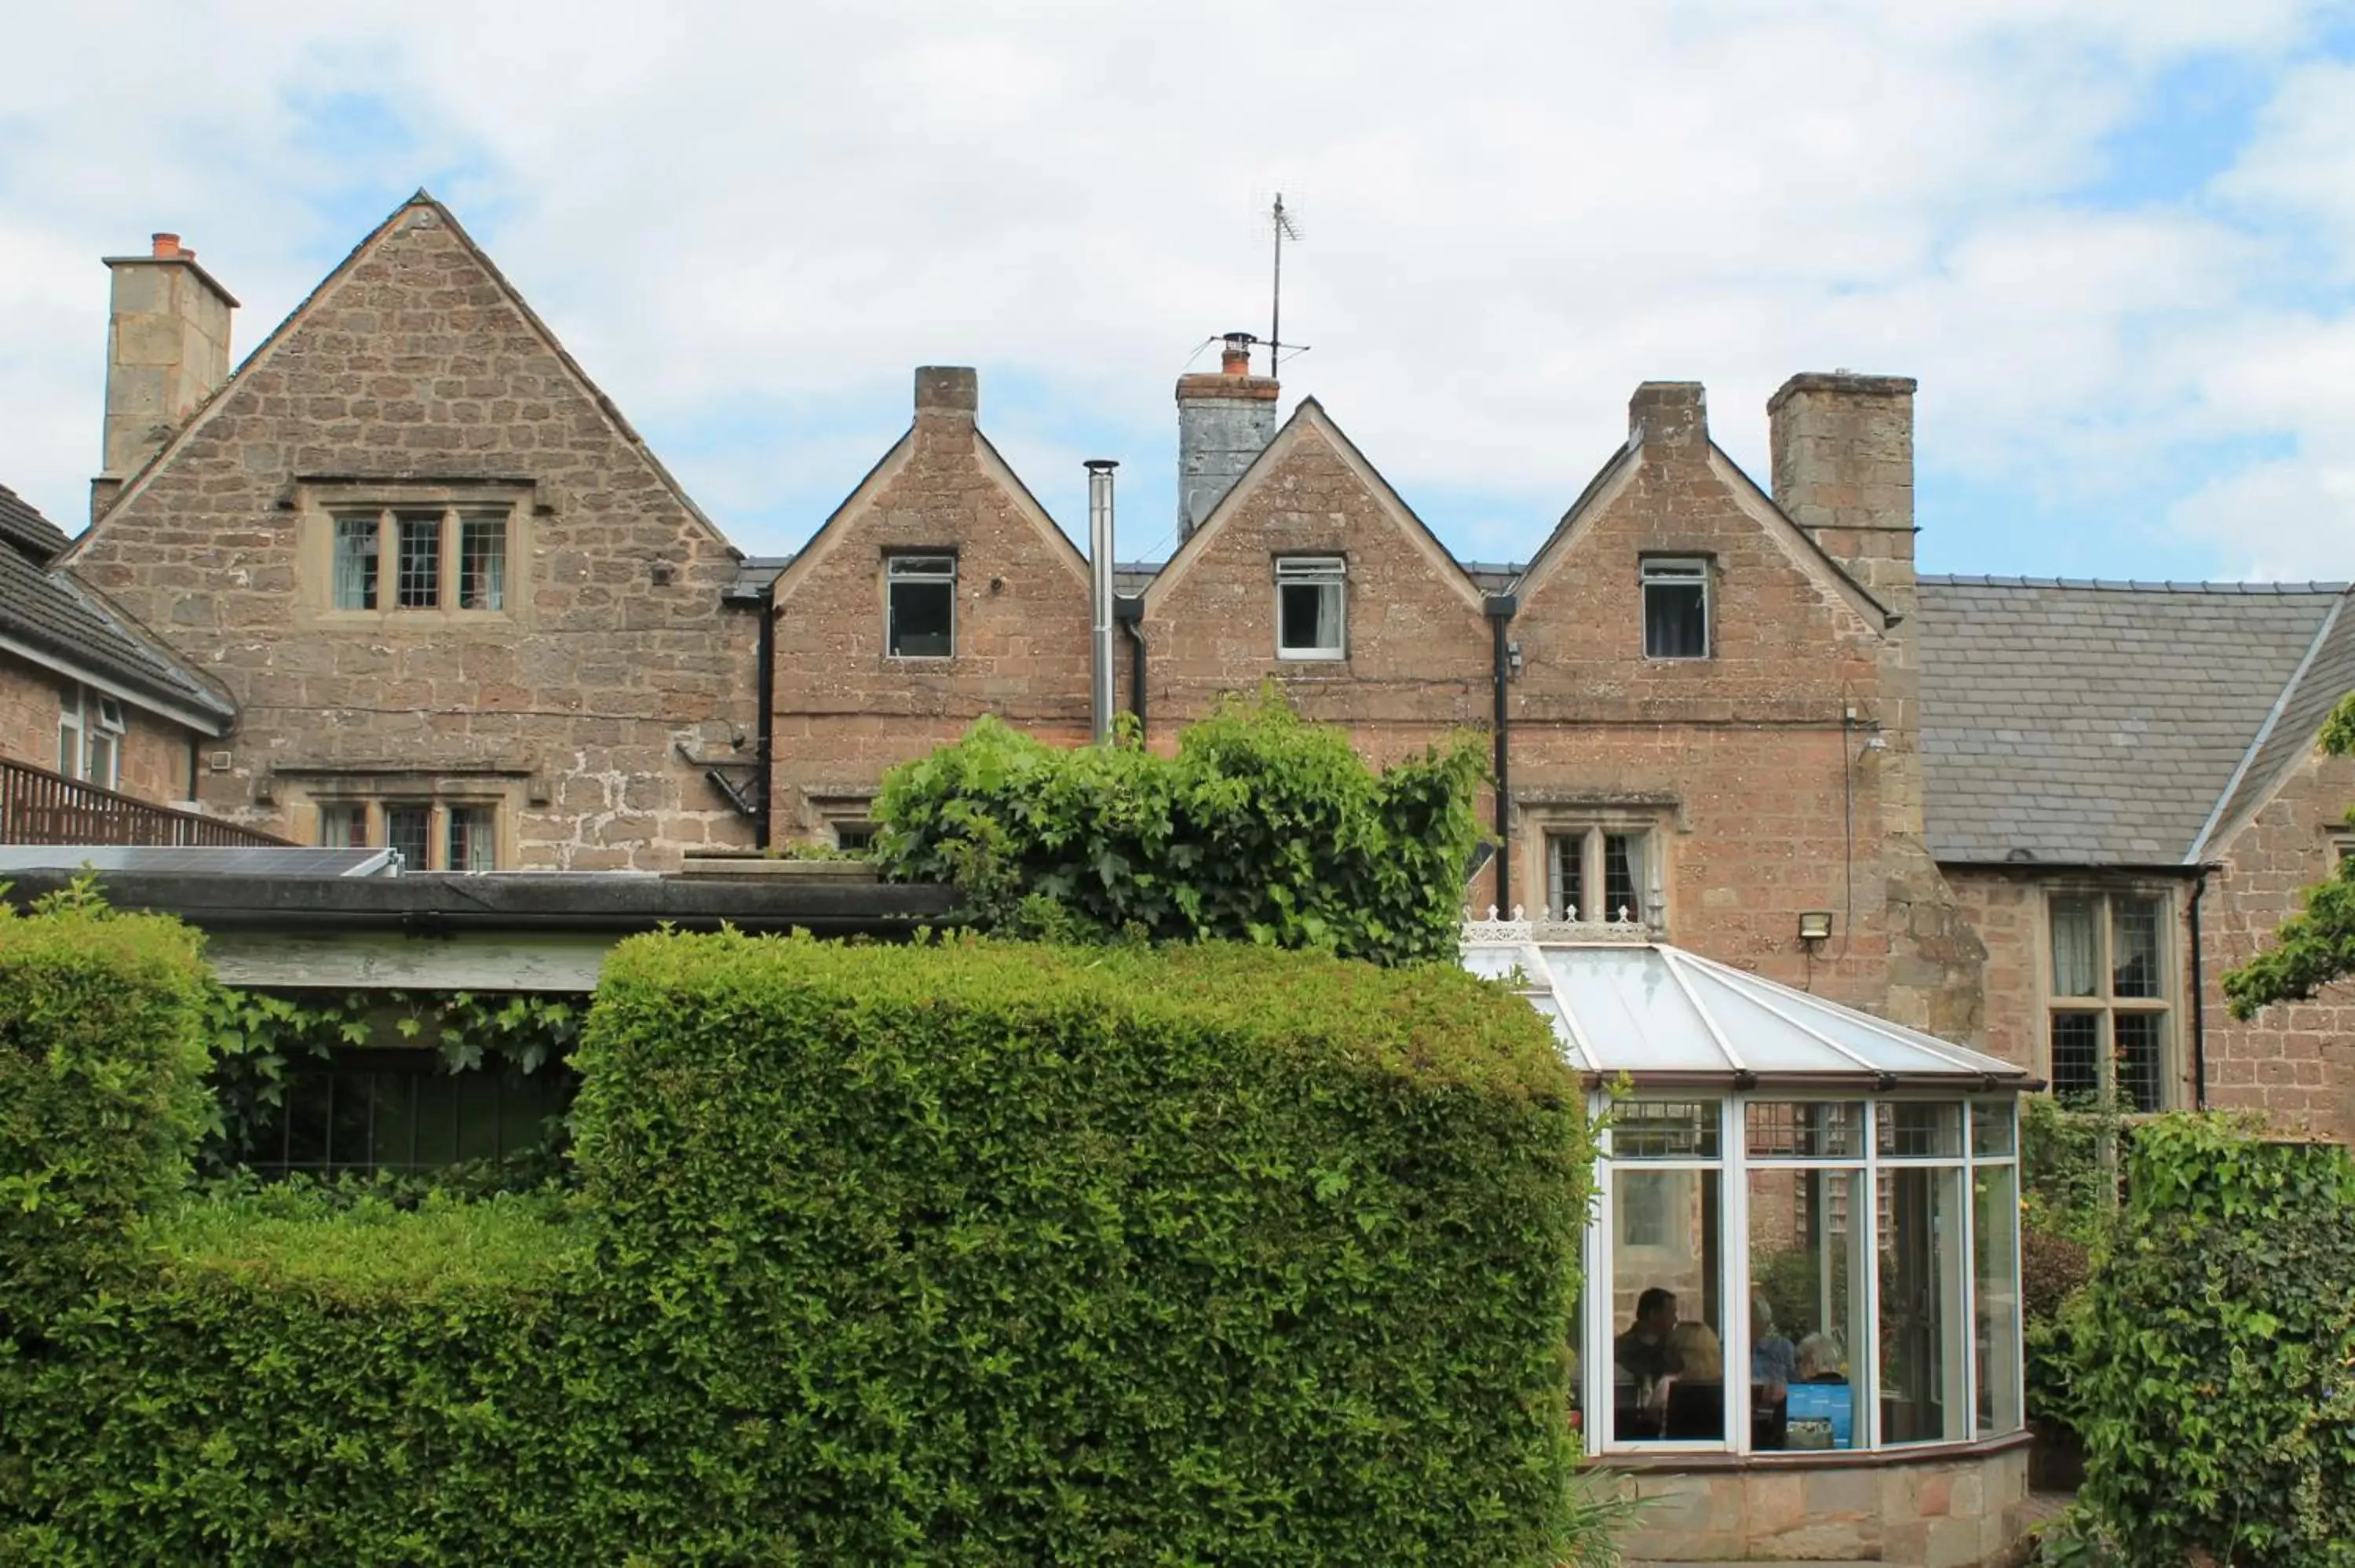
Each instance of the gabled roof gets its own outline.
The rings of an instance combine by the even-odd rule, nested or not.
[[[421,188],[368,234],[174,431],[170,439],[124,483],[103,513],[73,546],[75,555],[117,513],[122,511],[209,418],[306,319],[313,310],[375,249],[411,221],[414,214],[426,210],[457,242],[598,410],[616,437],[634,451],[674,501],[719,544],[735,549],[660,461],[610,397],[602,390],[445,206]]]
[[[67,544],[64,533],[11,491],[0,486],[0,646],[54,671],[62,677],[88,683],[207,733],[221,734],[234,717],[236,709],[124,617],[116,614],[89,589],[46,564]]]
[[[1920,579],[1918,615],[1927,837],[1935,857],[1951,862],[2158,866],[2196,863],[2228,824],[2252,810],[2309,750],[2328,707],[2355,683],[2355,618],[2340,613],[2348,590],[2340,584],[2176,584],[1926,576]]]
[[[1149,600],[1180,578],[1208,547],[1208,543],[1271,471],[1287,457],[1305,431],[1313,430],[1324,438],[1382,508],[1390,512],[1440,569],[1444,579],[1476,609],[1481,609],[1484,591],[1464,567],[1313,397],[1304,397],[1291,416],[1142,590]]]

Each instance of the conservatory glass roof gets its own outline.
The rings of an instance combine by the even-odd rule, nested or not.
[[[1485,978],[1508,979],[1550,1022],[1572,1065],[1600,1074],[1832,1077],[1951,1082],[1955,1086],[2022,1087],[2030,1081],[2026,1069],[1662,943],[1627,940],[1559,941],[1468,933],[1461,952],[1464,968]]]

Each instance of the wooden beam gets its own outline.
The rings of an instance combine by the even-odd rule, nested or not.
[[[562,932],[463,934],[447,937],[419,937],[378,930],[309,935],[252,930],[221,930],[208,935],[206,950],[221,982],[233,987],[262,989],[385,990],[580,992],[594,990],[604,958],[622,934]]]

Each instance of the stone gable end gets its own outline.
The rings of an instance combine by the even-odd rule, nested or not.
[[[1779,540],[1710,459],[1711,448],[1646,446],[1632,473],[1544,553],[1525,577],[1513,630],[1524,653],[1523,699],[1533,705],[1565,705],[1587,716],[1738,716],[1838,717],[1846,701],[1870,705],[1876,691],[1880,638],[1837,588],[1831,566],[1810,571],[1794,560],[1789,542]],[[1710,560],[1710,656],[1703,661],[1646,660],[1640,571],[1646,556],[1700,556]]]
[[[1084,741],[1089,731],[1092,616],[1085,561],[978,430],[973,418],[976,391],[970,372],[935,367],[919,373],[920,387],[946,376],[962,407],[921,403],[911,429],[779,578],[774,590],[777,836],[823,835],[828,806],[852,812],[890,767],[957,738],[984,713],[1059,745]],[[954,652],[948,658],[893,658],[888,648],[886,560],[913,551],[955,556]]]
[[[674,865],[684,847],[751,842],[752,826],[687,758],[749,761],[755,733],[755,616],[721,607],[737,558],[440,206],[421,196],[372,235],[179,432],[76,548],[69,568],[226,687],[240,709],[232,770],[199,779],[208,807],[302,840],[316,832],[316,804],[329,796],[477,797],[499,810],[502,865],[583,869]],[[462,505],[509,516],[503,607],[338,613],[330,599],[332,511]]]
[[[1307,717],[1351,726],[1360,747],[1381,761],[1415,749],[1458,727],[1486,726],[1493,710],[1493,646],[1479,598],[1320,414],[1305,408],[1236,486],[1146,598],[1150,712],[1156,733],[1209,712],[1223,693],[1251,693],[1272,681]],[[1336,556],[1346,560],[1345,658],[1328,662],[1279,660],[1275,560],[1286,556]]]

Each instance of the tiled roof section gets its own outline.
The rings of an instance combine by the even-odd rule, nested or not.
[[[1944,861],[2094,864],[2182,863],[2345,590],[2339,584],[2179,584],[1923,576],[1918,610],[1927,831],[1933,853]]]
[[[45,566],[70,543],[65,533],[5,485],[0,485],[0,541]]]
[[[65,535],[11,493],[0,488],[0,535],[10,547],[0,547],[0,633],[79,669],[182,708],[210,715],[225,723],[234,717],[235,708],[61,571],[44,569],[43,563],[66,543]]]
[[[2195,858],[2206,859],[2222,838],[2262,806],[2288,774],[2316,750],[2321,726],[2340,699],[2355,688],[2355,611],[2342,594],[2295,683],[2284,695],[2270,727],[2250,755],[2248,765],[2232,789],[2231,797],[2220,804],[2202,841],[2195,846]]]

